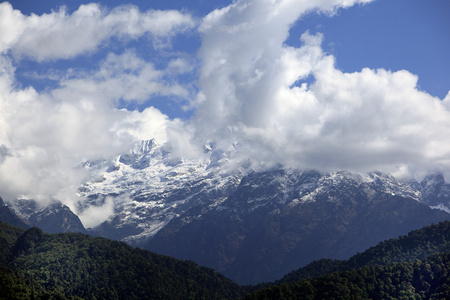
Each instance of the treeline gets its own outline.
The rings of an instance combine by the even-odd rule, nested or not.
[[[261,289],[246,297],[246,299],[376,299],[450,299],[450,280],[448,274],[450,267],[450,222],[446,221],[419,229],[397,239],[391,239],[380,243],[376,246],[355,255],[346,261],[327,259],[318,260],[304,267],[290,273],[274,283],[270,284],[260,285]]]
[[[36,227],[25,231],[0,223],[0,244],[2,244],[2,265],[0,269],[0,298],[7,299],[169,299],[234,299],[246,294],[244,289],[212,269],[201,267],[189,261],[182,261],[131,247],[124,243],[75,233],[55,234],[46,234]]]
[[[436,253],[443,252],[450,252],[450,220],[433,225],[427,226],[421,229],[411,231],[408,235],[402,236],[397,239],[392,239],[382,242],[375,246],[368,249],[362,253],[357,254],[345,261],[329,259],[323,259],[315,261],[304,267],[289,273],[281,279],[274,283],[278,284],[294,282],[336,272],[341,272],[360,268],[367,265],[376,265],[385,266],[393,263],[406,262],[425,259]]]
[[[398,263],[386,266],[365,266],[360,269],[331,274],[290,284],[283,284],[270,287],[257,291],[244,298],[248,300],[259,299],[450,299],[450,253],[441,253],[422,261]]]

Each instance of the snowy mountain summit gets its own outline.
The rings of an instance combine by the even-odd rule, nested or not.
[[[341,201],[344,194],[351,195],[356,188],[370,199],[380,194],[395,195],[429,203],[431,206],[438,207],[437,203],[424,199],[422,191],[430,195],[429,188],[434,180],[440,181],[436,185],[445,190],[442,186],[447,186],[441,177],[427,177],[422,184],[408,184],[397,181],[394,177],[377,172],[366,174],[361,174],[341,171],[324,173],[294,169],[280,169],[258,172],[242,167],[234,169],[230,166],[229,159],[234,149],[226,152],[215,149],[213,143],[205,145],[203,153],[195,160],[176,157],[165,145],[158,145],[153,139],[135,143],[128,152],[107,160],[88,162],[84,164],[90,175],[89,180],[80,187],[79,194],[84,200],[80,205],[81,216],[90,209],[104,210],[107,217],[101,224],[84,224],[98,234],[108,237],[125,241],[136,246],[143,246],[160,230],[175,218],[187,223],[211,210],[229,210],[239,214],[244,212],[239,207],[248,211],[260,206],[268,205],[278,209],[285,206],[292,206],[313,201]],[[248,196],[234,203],[229,201],[224,206],[223,202],[237,191],[248,188]],[[450,197],[443,198],[439,205],[444,208]]]
[[[237,186],[242,176],[242,170],[225,171],[222,167],[227,164],[229,153],[213,150],[210,145],[205,146],[204,153],[196,160],[188,160],[174,156],[171,151],[151,140],[135,143],[128,153],[116,156],[114,159],[84,163],[90,174],[90,179],[79,188],[79,195],[85,199],[80,205],[80,212],[93,207],[106,208],[111,207],[109,219],[93,229],[99,234],[108,237],[122,240],[134,245],[142,245],[174,218],[178,217],[194,207],[202,207],[203,211],[219,205]]]

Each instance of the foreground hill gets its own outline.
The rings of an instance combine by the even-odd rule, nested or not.
[[[80,233],[46,234],[37,228],[23,229],[0,222],[0,299],[188,299],[237,299],[254,290],[254,293],[245,295],[247,299],[290,299],[363,298],[382,299],[413,297],[417,299],[450,299],[450,222],[446,221],[411,232],[405,236],[383,242],[345,261],[328,259],[316,261],[306,267],[290,273],[275,283],[251,287],[241,287],[211,269],[200,267],[191,261],[181,261],[144,250],[135,249],[123,243],[102,238],[94,238]]]
[[[442,252],[446,252],[450,253],[450,221],[445,221],[416,230],[412,231],[407,234],[396,239],[390,239],[382,242],[375,246],[353,256],[348,260],[342,260],[324,259],[318,260],[302,268],[292,271],[276,282],[277,284],[294,282],[340,271],[346,271],[363,267],[369,265],[374,265],[385,266],[394,263],[408,262],[425,259],[435,254]]]
[[[36,227],[26,230],[13,227],[4,223],[0,223],[0,241],[2,245],[0,274],[1,296],[8,298],[31,298],[32,294],[39,297],[60,297],[65,298],[78,297],[88,299],[146,299],[203,298],[207,299],[236,298],[243,295],[243,289],[228,279],[211,269],[200,267],[192,262],[178,260],[146,251],[132,248],[124,243],[100,238],[94,238],[80,233],[46,234]]]
[[[265,285],[272,285],[248,295],[245,299],[317,299],[354,297],[358,299],[396,299],[400,298],[411,299],[450,299],[450,222],[446,221],[417,230],[411,232],[397,239],[391,239],[380,243],[376,246],[356,255],[345,261],[326,259],[316,261],[303,268],[293,271],[274,283]]]
[[[399,263],[386,266],[365,266],[360,269],[331,274],[294,283],[274,286],[257,291],[245,297],[245,299],[357,299],[450,299],[450,253],[441,253],[422,261]]]

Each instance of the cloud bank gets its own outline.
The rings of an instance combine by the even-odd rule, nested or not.
[[[313,11],[332,14],[339,8],[370,1],[239,1],[223,9],[215,11],[207,16],[200,27],[203,43],[199,53],[203,63],[199,81],[201,97],[195,120],[199,135],[210,136],[220,136],[223,142],[240,142],[242,160],[249,158],[257,162],[278,163],[305,168],[334,169],[347,169],[364,171],[383,170],[401,175],[421,173],[434,169],[445,171],[449,167],[450,133],[449,95],[443,101],[419,90],[417,86],[417,76],[405,70],[396,71],[364,69],[354,73],[346,73],[336,69],[335,62],[336,58],[324,52],[321,46],[324,37],[306,32],[300,37],[303,45],[298,48],[287,46],[284,42],[288,36],[290,26],[303,14]]]
[[[154,11],[140,12],[135,6],[124,6],[108,11],[96,4],[83,5],[69,16],[64,9],[40,16],[35,15],[25,16],[5,2],[0,5],[0,192],[3,198],[10,201],[20,197],[37,199],[43,205],[53,198],[59,199],[74,209],[77,200],[76,191],[85,174],[75,167],[85,160],[102,158],[124,151],[136,140],[155,138],[162,143],[167,141],[166,129],[180,126],[178,120],[171,120],[152,105],[140,111],[130,111],[118,108],[121,102],[143,103],[154,96],[164,95],[176,98],[189,98],[191,92],[183,85],[176,82],[176,73],[186,72],[185,59],[181,57],[170,58],[166,68],[158,68],[153,63],[138,56],[132,48],[121,53],[105,51],[102,59],[93,68],[80,70],[76,68],[48,73],[58,84],[39,93],[34,87],[21,87],[16,78],[17,67],[24,59],[39,62],[45,70],[45,61],[75,58],[96,51],[116,38],[114,43],[126,45],[132,39],[145,38],[151,47],[158,49],[163,46],[166,54],[170,51],[170,40],[176,35],[191,29],[196,23],[190,15],[175,11]]]
[[[104,157],[124,151],[133,141],[154,138],[160,143],[170,143],[176,153],[192,158],[205,141],[214,140],[216,145],[225,149],[237,146],[235,157],[237,163],[251,161],[255,167],[281,164],[303,168],[356,170],[361,171],[382,170],[401,175],[420,175],[431,170],[440,170],[449,175],[450,157],[450,94],[444,99],[438,99],[417,88],[417,76],[405,70],[398,71],[365,69],[354,73],[346,73],[336,68],[336,58],[324,51],[321,45],[326,37],[306,31],[300,37],[302,44],[299,48],[285,45],[292,25],[308,13],[335,14],[338,10],[355,5],[368,4],[370,0],[327,0],[315,1],[277,0],[239,0],[224,8],[213,11],[201,20],[196,20],[188,13],[176,11],[140,11],[136,6],[124,6],[108,10],[96,4],[83,5],[70,15],[63,9],[48,14],[25,16],[6,2],[0,4],[0,194],[9,201],[19,197],[29,197],[44,201],[56,197],[73,208],[77,200],[75,192],[84,174],[74,167],[84,160]],[[57,84],[42,91],[32,87],[21,87],[16,77],[17,67],[25,60],[41,64],[62,61],[69,65],[76,58],[95,54],[101,57],[97,64],[88,69],[68,69],[48,74]],[[170,118],[152,105],[140,110],[119,109],[123,103],[145,104],[152,99],[161,96],[184,100],[182,104],[193,110],[193,117],[186,121]],[[171,41],[179,35],[200,37],[202,42],[195,59],[171,48]],[[154,58],[143,58],[135,45],[124,51],[111,51],[111,45],[127,45],[142,38],[155,54]]]

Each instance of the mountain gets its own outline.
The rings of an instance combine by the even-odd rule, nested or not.
[[[236,163],[237,144],[224,152],[212,142],[207,143],[195,159],[180,158],[166,145],[159,145],[153,140],[138,142],[126,153],[107,159],[86,162],[81,165],[89,175],[79,189],[80,201],[76,210],[82,215],[92,209],[103,212],[104,221],[87,229],[90,234],[123,241],[131,245],[183,259],[190,259],[202,265],[214,268],[239,283],[246,284],[275,280],[291,270],[304,266],[316,259],[325,258],[345,259],[372,246],[383,240],[405,234],[411,230],[450,218],[448,213],[450,205],[449,186],[440,173],[431,174],[419,182],[402,182],[387,174],[376,172],[366,174],[342,171],[326,172],[281,167],[266,168],[248,163]],[[57,202],[46,208],[29,201],[15,201],[14,212],[32,226],[38,226],[49,232],[85,231],[78,219],[68,208]]]
[[[102,238],[94,238],[87,235],[75,233],[47,234],[35,227],[25,231],[0,222],[0,241],[3,245],[0,254],[0,297],[7,299],[161,299],[234,299],[244,295],[246,290],[211,269],[201,267],[190,261],[182,261],[134,248],[123,243]]]
[[[75,232],[86,233],[86,231],[78,216],[73,213],[67,206],[56,200],[45,206],[40,206],[35,200],[23,199],[17,199],[10,207],[16,217],[24,223],[29,225],[38,227],[48,233]]]
[[[393,178],[374,173],[364,177],[350,173],[340,172],[325,175],[314,172],[303,172],[295,170],[278,170],[254,173],[244,177],[236,190],[227,199],[214,209],[201,214],[194,210],[171,222],[156,234],[145,249],[183,259],[191,259],[202,265],[212,267],[240,284],[250,284],[275,280],[295,268],[303,266],[312,261],[321,258],[347,259],[352,255],[375,245],[380,241],[406,234],[411,230],[444,220],[450,219],[449,215],[442,211],[432,209],[414,199],[415,194],[409,188],[395,185],[389,186],[393,182]]]
[[[7,205],[0,196],[0,221],[19,227],[27,229],[33,226],[37,226],[41,228],[46,232],[50,233],[71,232],[77,232],[86,233],[86,231],[78,216],[73,213],[70,208],[63,204],[59,201],[55,200],[49,204],[41,207],[35,200],[29,199],[19,199]]]
[[[420,185],[423,197],[422,198],[422,202],[432,207],[444,210],[450,213],[450,184],[445,182],[443,175],[440,173],[434,173],[426,176],[420,183]]]
[[[83,200],[77,210],[81,212],[92,207],[112,207],[113,213],[102,223],[88,230],[92,234],[119,240],[150,250],[182,259],[191,259],[198,263],[218,270],[239,283],[246,284],[274,280],[293,269],[306,265],[316,259],[327,257],[345,259],[376,244],[380,241],[398,236],[426,225],[449,219],[450,215],[446,212],[450,199],[446,192],[448,187],[441,174],[432,174],[420,182],[402,182],[387,174],[376,172],[365,174],[340,171],[324,172],[278,167],[266,170],[262,168],[253,169],[251,164],[234,164],[236,147],[223,152],[211,142],[207,144],[197,159],[183,159],[178,157],[165,145],[159,145],[152,140],[137,143],[126,153],[109,159],[87,162],[82,165],[91,176],[80,188],[79,193]]]
[[[16,214],[11,211],[9,207],[5,204],[2,198],[0,196],[0,221],[19,227],[24,228],[29,228],[30,226],[20,219]]]
[[[80,188],[79,193],[83,200],[80,204],[78,209],[81,213],[92,206],[101,208],[113,202],[114,212],[103,224],[89,230],[93,234],[124,241],[134,246],[144,246],[160,229],[164,227],[173,219],[177,218],[196,206],[202,211],[212,209],[226,199],[230,193],[236,189],[242,177],[242,169],[229,166],[228,157],[230,153],[212,149],[212,145],[206,145],[203,153],[198,160],[181,159],[173,155],[171,151],[151,140],[136,143],[128,153],[116,156],[113,159],[87,162],[82,165],[89,172],[90,178]]]

